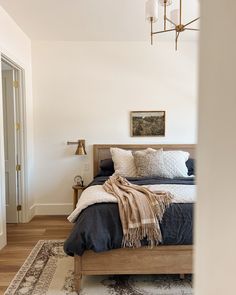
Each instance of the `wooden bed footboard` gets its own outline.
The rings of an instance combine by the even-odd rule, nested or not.
[[[178,246],[160,246],[152,248],[152,249],[145,247],[133,249],[127,248],[117,249],[99,253],[96,253],[92,251],[85,251],[82,256],[75,256],[75,287],[78,294],[81,287],[81,280],[83,275],[104,275],[133,274],[187,274],[192,273],[193,247],[190,245],[180,245]]]

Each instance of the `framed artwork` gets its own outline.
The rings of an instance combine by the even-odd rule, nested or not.
[[[131,136],[165,136],[165,111],[132,111],[130,115],[131,132]]]

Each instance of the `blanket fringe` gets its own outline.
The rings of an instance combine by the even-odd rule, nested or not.
[[[171,194],[168,192],[163,193],[157,192],[153,192],[156,194],[158,194],[158,201],[156,198],[156,202],[153,205],[153,209],[155,214],[158,218],[159,223],[162,219],[166,209],[167,209],[172,202],[173,198]]]
[[[161,243],[162,239],[162,235],[160,231],[159,226],[151,224],[145,224],[147,225],[142,225],[142,227],[136,228],[132,228],[128,229],[127,233],[123,234],[122,247],[126,247],[137,248],[141,247],[141,241],[146,238],[148,243],[148,246],[152,248],[152,247],[156,246]]]

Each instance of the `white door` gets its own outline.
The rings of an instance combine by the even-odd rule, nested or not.
[[[17,163],[16,154],[16,132],[15,109],[15,92],[13,82],[14,84],[14,69],[3,69],[2,72],[2,80],[3,102],[3,109],[4,131],[4,139],[5,161],[5,180],[6,202],[6,219],[7,223],[18,223],[18,213],[17,211],[18,200],[17,192],[18,194],[17,183],[17,174],[16,167]]]

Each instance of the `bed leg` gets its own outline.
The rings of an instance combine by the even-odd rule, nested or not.
[[[185,278],[185,274],[181,274],[179,275],[181,280],[184,280]]]
[[[81,256],[75,256],[74,259],[74,284],[76,293],[78,294],[80,293],[82,277],[82,273],[81,260],[82,260]]]

